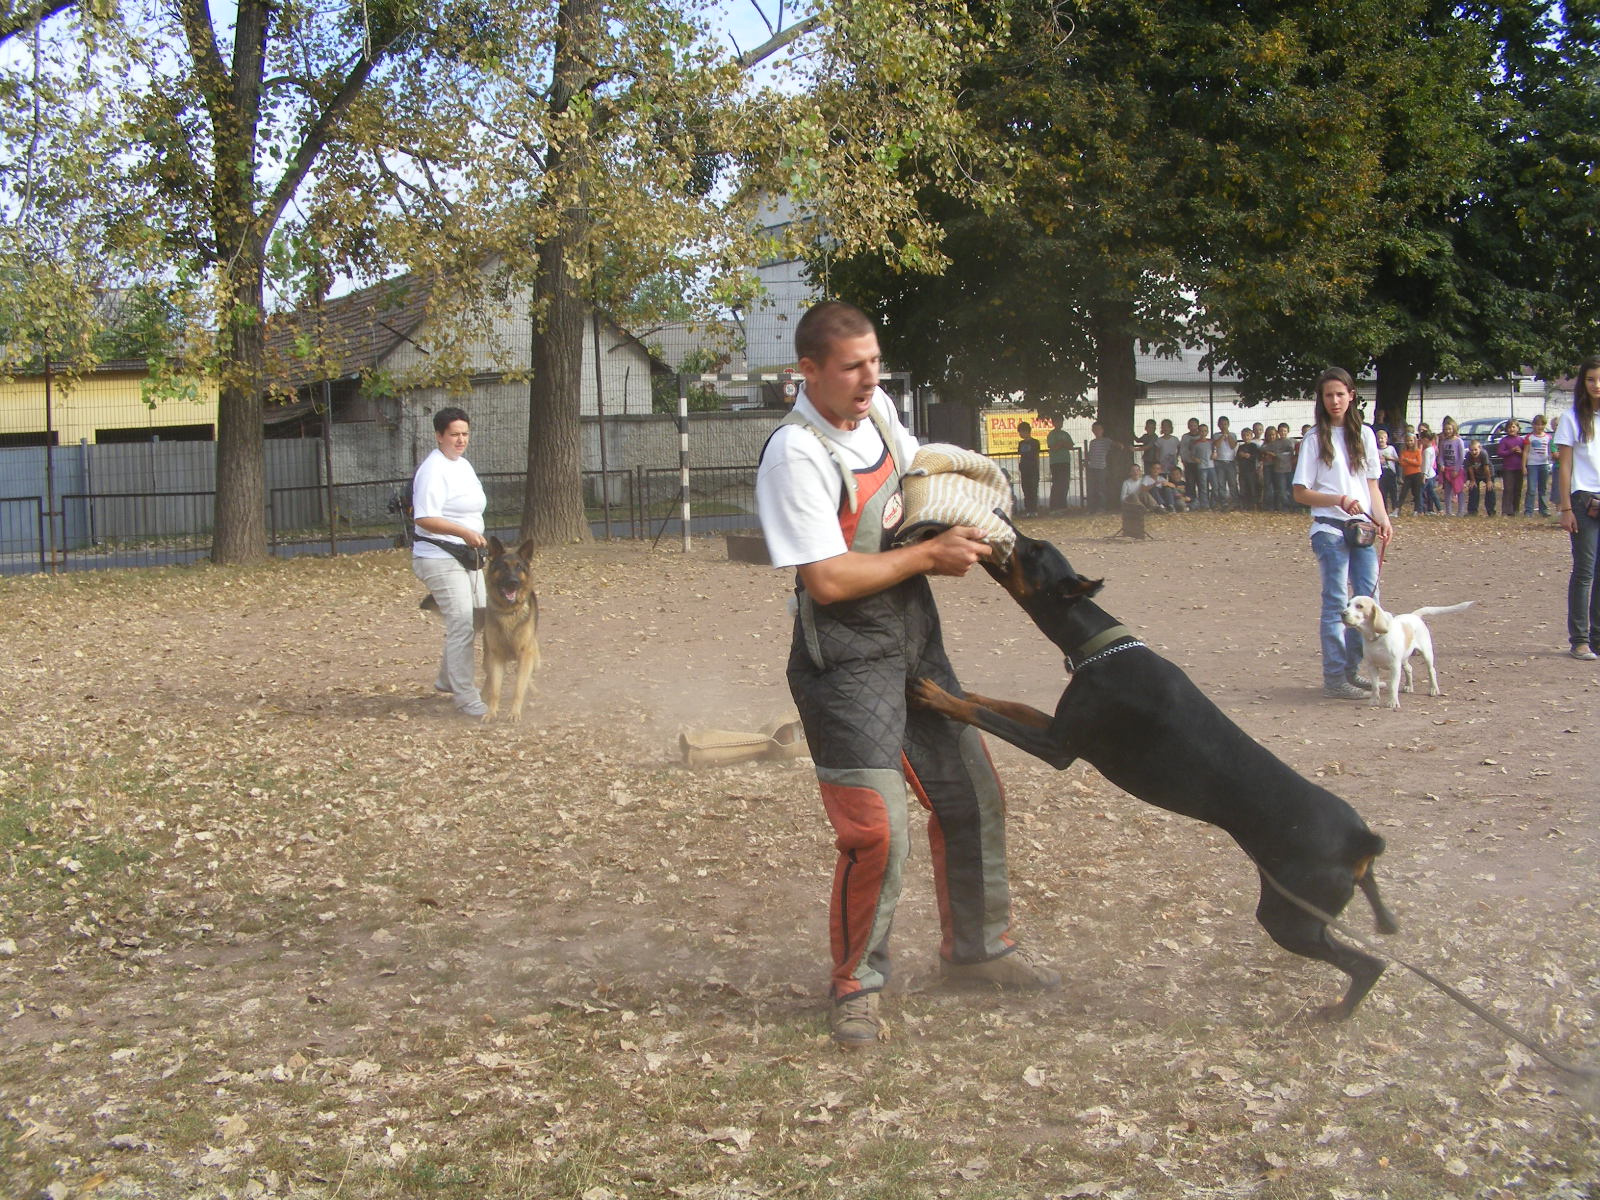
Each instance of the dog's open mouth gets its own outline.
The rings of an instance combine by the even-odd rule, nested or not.
[[[501,587],[500,592],[506,603],[512,605],[516,604],[520,593],[520,588],[512,587]]]

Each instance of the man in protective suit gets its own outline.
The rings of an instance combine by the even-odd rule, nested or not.
[[[758,510],[773,564],[797,569],[797,610],[787,676],[806,734],[838,850],[830,908],[832,1037],[847,1049],[869,1048],[880,1038],[879,995],[889,977],[889,938],[908,846],[908,796],[913,793],[926,809],[942,933],[941,970],[951,981],[1019,988],[1058,987],[1061,976],[1024,953],[1011,938],[1002,789],[978,730],[908,706],[905,687],[913,678],[929,677],[954,694],[962,694],[945,653],[927,574],[962,576],[991,550],[976,527],[955,527],[925,541],[891,547],[904,512],[900,482],[918,445],[879,386],[880,354],[873,324],[859,308],[829,300],[810,309],[797,324],[794,343],[805,388],[762,452],[757,483]]]

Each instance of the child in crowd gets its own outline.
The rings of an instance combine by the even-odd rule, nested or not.
[[[1384,428],[1376,428],[1375,433],[1381,469],[1380,480],[1380,491],[1390,512],[1393,513],[1397,509],[1399,488],[1398,451],[1390,441],[1388,430]]]
[[[1255,439],[1255,432],[1252,426],[1247,425],[1242,429],[1239,444],[1236,450],[1236,470],[1238,486],[1239,506],[1248,511],[1260,509],[1260,478],[1261,446]]]
[[[1531,517],[1536,503],[1541,517],[1549,517],[1548,494],[1553,461],[1552,450],[1552,433],[1546,429],[1546,417],[1541,413],[1534,416],[1531,431],[1526,440],[1524,463],[1526,482],[1523,516]]]
[[[1217,429],[1212,439],[1215,505],[1225,510],[1240,508],[1240,495],[1237,460],[1238,440],[1231,431],[1229,419],[1225,416],[1217,418]]]
[[[1209,427],[1201,423],[1197,428],[1191,447],[1198,479],[1195,508],[1210,509],[1217,507],[1213,444]]]
[[[1150,491],[1154,481],[1147,480],[1143,468],[1136,462],[1130,465],[1128,476],[1122,483],[1120,493],[1120,501],[1123,508],[1134,507],[1158,512],[1160,507]]]
[[[1404,501],[1409,496],[1412,501],[1412,511],[1416,514],[1422,514],[1423,460],[1423,450],[1416,435],[1408,431],[1398,452],[1398,458],[1401,486],[1396,513],[1404,512]]]
[[[1173,490],[1177,498],[1176,511],[1190,511],[1193,503],[1188,499],[1189,493],[1183,467],[1179,464],[1173,466],[1166,474],[1168,484]]]
[[[1280,511],[1292,511],[1294,506],[1291,493],[1291,484],[1297,457],[1297,446],[1290,434],[1290,427],[1286,421],[1277,425],[1277,438],[1274,445],[1274,455],[1272,463],[1272,481]]]
[[[1527,439],[1522,436],[1520,423],[1512,418],[1507,423],[1505,435],[1501,438],[1497,446],[1503,490],[1502,501],[1502,514],[1509,517],[1517,516],[1522,496],[1524,459]]]
[[[1164,418],[1160,424],[1160,435],[1157,439],[1158,459],[1160,466],[1169,474],[1178,463],[1180,448],[1180,439],[1175,435],[1172,421]]]
[[[1166,469],[1158,464],[1152,469],[1150,477],[1151,482],[1150,493],[1163,511],[1174,513],[1186,511],[1186,505],[1180,489],[1168,482]]]
[[[1464,462],[1467,447],[1459,435],[1457,423],[1452,417],[1446,416],[1442,423],[1436,450],[1443,495],[1443,509],[1446,516],[1459,516],[1465,514],[1464,488],[1465,483]]]
[[[1032,434],[1032,424],[1026,421],[1019,421],[1016,428],[1018,436],[1018,466],[1023,497],[1023,514],[1031,516],[1037,513],[1041,454],[1041,444]]]
[[[1418,438],[1422,453],[1422,511],[1431,515],[1439,512],[1439,503],[1436,486],[1437,476],[1437,451],[1434,436],[1424,428]]]
[[[1493,517],[1496,511],[1495,474],[1491,458],[1478,439],[1472,439],[1464,461],[1464,469],[1467,492],[1467,515],[1478,515],[1481,497],[1486,515]]]

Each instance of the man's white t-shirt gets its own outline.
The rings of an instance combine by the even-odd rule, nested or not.
[[[426,457],[418,468],[413,483],[413,518],[443,517],[481,534],[484,530],[485,493],[475,471],[464,456],[451,460],[436,448]],[[419,540],[412,549],[416,557],[450,558],[449,551]],[[419,527],[413,527],[416,535],[464,544],[464,540],[453,535],[433,533]]]
[[[1600,417],[1596,418],[1597,434],[1587,442],[1581,441],[1581,430],[1576,411],[1572,409],[1561,415],[1553,439],[1553,446],[1572,446],[1571,489],[1600,493]]]
[[[797,425],[780,425],[762,453],[756,483],[757,507],[769,555],[774,567],[792,567],[835,557],[848,551],[838,519],[844,486],[839,468],[815,433]],[[885,450],[873,421],[863,418],[852,431],[839,429],[822,418],[801,387],[794,406],[833,447],[848,468],[856,471],[870,469],[879,463]],[[880,388],[874,394],[872,405],[898,441],[903,461],[908,467],[919,443],[902,425],[889,396]]]
[[[1381,471],[1375,436],[1369,427],[1363,426],[1361,432],[1364,455],[1364,465],[1359,475],[1350,469],[1346,454],[1344,430],[1335,430],[1332,442],[1332,462],[1324,464],[1321,459],[1319,430],[1315,427],[1309,430],[1302,441],[1292,482],[1317,492],[1358,497],[1365,510],[1370,503],[1371,490],[1366,481],[1379,478]],[[1342,522],[1351,519],[1351,515],[1335,505],[1311,507],[1311,516],[1326,516]],[[1342,536],[1338,528],[1314,520],[1312,527],[1312,535]],[[1367,516],[1376,517],[1376,513],[1369,512]]]

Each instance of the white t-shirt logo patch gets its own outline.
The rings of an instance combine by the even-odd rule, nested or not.
[[[886,531],[892,531],[898,527],[904,516],[904,496],[897,490],[886,503],[883,514],[883,525]]]

